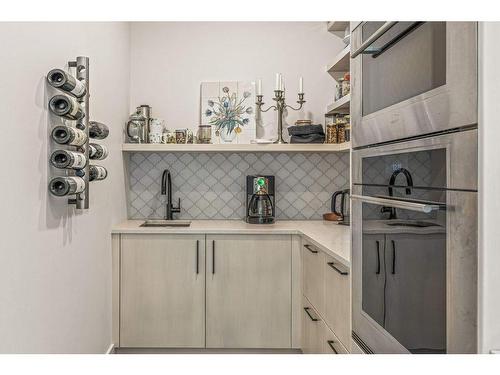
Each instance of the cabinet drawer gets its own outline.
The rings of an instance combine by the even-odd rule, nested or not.
[[[320,316],[309,301],[303,295],[302,302],[302,306],[301,310],[302,316],[302,341],[301,346],[303,354],[319,354],[323,352],[323,337],[326,327]]]
[[[303,280],[303,294],[320,314],[324,314],[324,296],[325,292],[324,273],[324,266],[323,268],[325,254],[313,245],[304,240],[302,244]]]
[[[340,341],[336,335],[325,325],[323,334],[322,339],[323,337],[323,354],[349,354],[348,350],[344,346]]]
[[[329,256],[325,254],[323,267],[325,280],[325,319],[327,324],[345,347],[349,347],[351,334],[350,303],[350,270]]]

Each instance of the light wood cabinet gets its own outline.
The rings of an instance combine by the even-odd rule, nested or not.
[[[309,302],[305,296],[302,298],[302,333],[301,346],[303,354],[316,354],[323,353],[324,349],[324,338],[323,338],[326,327],[317,311],[314,309],[313,305]]]
[[[318,248],[306,241],[303,241],[302,253],[303,273],[303,294],[313,305],[318,311],[324,311],[325,288],[324,275],[324,253],[318,249]]]
[[[334,260],[331,256],[325,255],[324,267],[325,281],[325,315],[326,324],[333,330],[344,346],[349,346],[351,335],[351,327],[350,318],[351,314],[350,301],[350,271],[348,268]]]
[[[120,268],[120,324],[119,341],[121,347],[204,347],[205,341],[205,243],[203,235],[123,234],[121,239]]]
[[[291,342],[291,235],[207,235],[206,277],[206,348],[291,348]]]

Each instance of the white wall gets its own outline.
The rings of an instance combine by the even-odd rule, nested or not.
[[[184,128],[196,129],[199,124],[200,86],[201,81],[263,80],[263,93],[266,106],[273,103],[272,98],[276,71],[285,74],[288,104],[296,105],[299,76],[303,76],[307,103],[302,113],[290,112],[287,120],[287,124],[293,124],[297,118],[311,118],[317,123],[324,124],[324,115],[327,105],[333,101],[335,82],[326,72],[326,66],[344,46],[340,39],[327,32],[325,22],[194,22],[190,23],[177,22],[133,23],[131,27],[131,111],[141,104],[150,104],[153,109],[153,116],[164,119],[169,129]],[[265,134],[258,130],[258,135],[267,136],[276,135],[276,112],[270,111],[264,115]]]
[[[498,165],[500,158],[500,128],[499,124],[500,114],[500,52],[498,48],[498,41],[500,37],[500,22],[481,22],[479,28],[479,172],[479,336],[479,352],[487,353],[491,350],[500,350],[500,274],[499,270],[500,260],[500,232],[498,228],[500,207],[500,172]]]
[[[112,224],[126,217],[123,168],[120,148],[123,124],[127,117],[129,105],[129,25],[125,23],[0,23],[0,75],[1,163],[0,312],[0,352],[89,353],[104,353],[111,341],[110,270],[110,229]],[[109,124],[111,133],[105,143],[110,149],[110,155],[102,164],[108,169],[109,175],[106,181],[91,184],[90,210],[79,213],[65,203],[65,199],[57,199],[48,195],[47,187],[50,170],[48,163],[48,124],[45,74],[52,68],[65,66],[66,62],[78,55],[90,56],[91,118]]]

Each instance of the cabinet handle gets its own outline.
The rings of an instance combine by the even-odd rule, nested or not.
[[[304,307],[304,310],[311,320],[312,321],[319,321],[319,319],[315,318],[311,315],[309,311],[310,309],[310,307]]]
[[[318,253],[318,251],[313,249],[312,249],[310,245],[303,245],[304,247],[312,253],[314,254]]]
[[[391,240],[392,244],[392,274],[395,274],[396,272],[395,268],[396,264],[396,252],[395,241],[393,240]]]
[[[327,262],[328,265],[337,272],[342,275],[344,275],[344,276],[349,274],[348,271],[340,270],[342,269],[337,268],[333,262]]]
[[[196,243],[196,274],[199,274],[199,240],[197,240]]]
[[[376,242],[377,260],[377,265],[376,274],[380,274],[380,269],[381,265],[380,260],[380,248],[379,250],[380,244],[378,240]]]
[[[327,342],[331,349],[335,354],[339,354],[333,345],[336,342],[332,340],[328,340]]]
[[[215,274],[215,240],[213,240],[212,243],[212,274]]]

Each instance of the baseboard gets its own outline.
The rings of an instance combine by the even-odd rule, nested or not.
[[[110,345],[105,353],[106,354],[115,354],[115,344],[114,343],[110,344]]]

